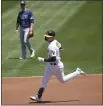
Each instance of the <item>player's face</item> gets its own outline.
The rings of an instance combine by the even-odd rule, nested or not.
[[[45,37],[45,41],[48,41],[48,39],[49,38]]]
[[[21,5],[21,9],[24,10],[25,9],[25,5],[23,5],[25,4]]]
[[[45,41],[48,41],[49,42],[53,40],[55,38],[51,37],[45,37]]]

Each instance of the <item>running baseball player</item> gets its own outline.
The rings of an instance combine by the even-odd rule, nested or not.
[[[40,62],[48,62],[48,63],[45,70],[44,75],[42,79],[42,82],[40,87],[36,96],[30,96],[30,99],[34,101],[41,102],[42,102],[42,99],[41,98],[44,91],[50,78],[52,75],[56,76],[57,79],[62,83],[64,83],[70,80],[79,75],[85,75],[85,72],[84,72],[79,68],[76,69],[76,71],[67,75],[64,75],[64,66],[61,60],[60,55],[60,50],[62,50],[62,47],[60,43],[55,39],[54,40],[55,35],[55,31],[51,30],[49,30],[49,32],[48,30],[44,36],[45,36],[45,39],[48,43],[48,56],[47,60],[46,58],[39,57],[36,59]]]
[[[20,5],[22,10],[18,13],[18,15],[16,25],[16,30],[17,32],[20,25],[20,39],[21,43],[22,55],[20,58],[21,59],[26,59],[26,46],[27,46],[30,52],[30,56],[31,58],[34,57],[35,53],[35,52],[31,45],[29,41],[30,35],[33,36],[33,28],[34,20],[32,12],[27,9],[26,6],[26,2],[24,1],[20,1]]]

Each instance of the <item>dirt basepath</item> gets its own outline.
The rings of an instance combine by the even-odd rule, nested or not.
[[[72,80],[67,82],[64,84],[62,84],[54,77],[51,78],[45,91],[42,99],[43,99],[44,102],[42,103],[47,104],[87,104],[85,105],[92,104],[98,104],[98,105],[102,104],[102,75],[87,75],[86,77],[82,76],[80,76]],[[41,81],[41,77],[28,77],[26,78],[2,78],[2,105],[10,104],[8,105],[15,104],[38,104],[34,102],[32,102],[29,98],[29,96],[34,95],[36,94],[40,85]]]

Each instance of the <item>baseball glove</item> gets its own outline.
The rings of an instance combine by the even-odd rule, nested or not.
[[[28,38],[32,38],[34,35],[34,34],[33,30],[31,34],[29,31],[28,36]]]

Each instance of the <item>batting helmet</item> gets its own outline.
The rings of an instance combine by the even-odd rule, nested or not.
[[[48,30],[44,36],[47,37],[55,37],[55,31],[53,30]]]

